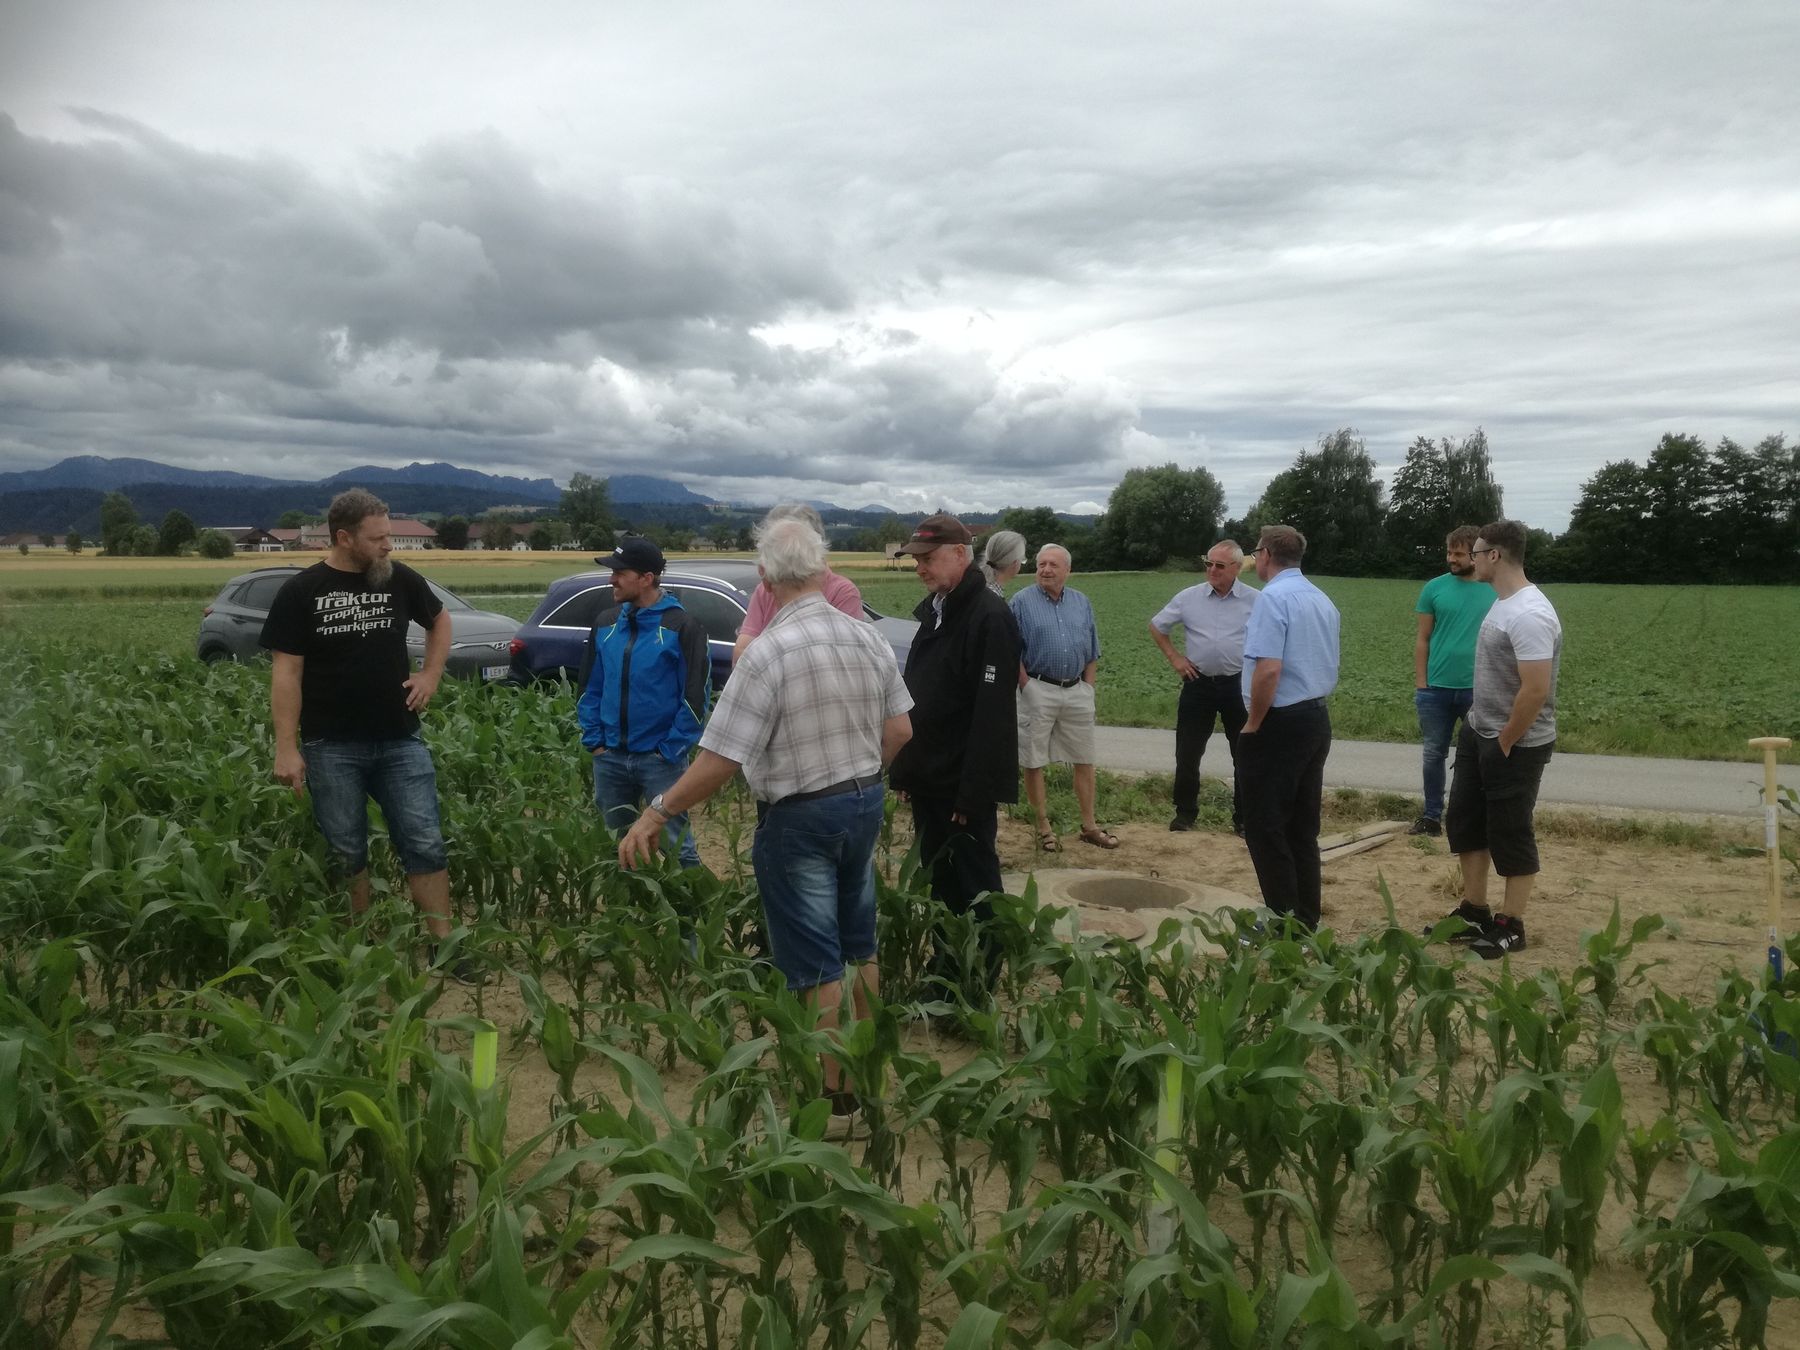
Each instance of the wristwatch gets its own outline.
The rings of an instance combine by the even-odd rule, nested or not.
[[[664,793],[658,792],[648,802],[647,809],[656,813],[666,821],[671,818],[671,813],[664,807]]]

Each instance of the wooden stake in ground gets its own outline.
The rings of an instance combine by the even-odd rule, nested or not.
[[[1788,748],[1792,743],[1787,737],[1760,737],[1748,740],[1750,747],[1763,750],[1765,775],[1764,792],[1765,842],[1768,870],[1767,879],[1768,959],[1775,978],[1779,981],[1783,975],[1783,953],[1781,937],[1781,873],[1780,869],[1777,758],[1778,751]]]

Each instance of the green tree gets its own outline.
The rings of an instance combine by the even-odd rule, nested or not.
[[[572,537],[586,550],[602,550],[611,548],[612,534],[615,527],[610,502],[607,479],[576,472],[561,496],[559,517],[567,526]]]
[[[1470,524],[1478,527],[1504,518],[1502,490],[1493,478],[1491,460],[1485,431],[1479,428],[1453,449],[1446,437],[1443,444],[1448,496],[1448,521],[1444,533],[1459,525]]]
[[[29,557],[31,550],[29,542],[21,540],[17,545],[17,550],[22,557]]]
[[[122,555],[130,552],[129,540],[130,532],[138,523],[137,511],[129,498],[121,492],[114,491],[106,494],[100,506],[100,524],[103,549],[108,555]]]
[[[511,549],[516,539],[516,534],[511,522],[499,519],[492,519],[484,522],[482,527],[481,540],[485,549],[491,551],[503,551]]]
[[[1712,460],[1711,533],[1719,559],[1718,575],[1733,581],[1759,583],[1800,580],[1800,446],[1787,448],[1784,436],[1773,434],[1749,451],[1729,439],[1721,440]]]
[[[455,551],[463,551],[468,543],[470,532],[470,523],[464,516],[451,516],[437,525],[436,544],[437,548]]]
[[[158,532],[157,554],[164,556],[176,556],[197,538],[198,530],[191,518],[179,509],[171,509],[165,516]]]
[[[69,553],[77,555],[82,553],[84,545],[83,538],[78,531],[71,529],[66,536],[66,548]]]
[[[746,523],[738,529],[735,539],[735,546],[738,551],[752,551],[756,546],[753,524]]]
[[[1185,561],[1197,559],[1216,541],[1218,524],[1224,508],[1224,491],[1216,478],[1204,466],[1185,470],[1172,461],[1160,467],[1130,469],[1114,489],[1098,527],[1098,555],[1120,567],[1155,568],[1172,558]]]
[[[229,538],[217,530],[207,529],[200,533],[196,542],[196,552],[202,557],[212,559],[230,558],[235,552],[234,546]]]
[[[1344,428],[1321,437],[1316,451],[1301,451],[1292,466],[1275,476],[1245,521],[1252,532],[1268,524],[1287,524],[1301,531],[1308,541],[1305,565],[1310,572],[1354,576],[1377,574],[1388,570],[1385,541],[1383,488],[1374,476],[1375,465],[1354,428]]]
[[[1001,511],[994,529],[1015,531],[1025,538],[1028,571],[1039,547],[1049,542],[1066,543],[1064,537],[1068,528],[1048,506],[1026,508],[1014,507]]]
[[[1649,492],[1641,468],[1632,460],[1609,461],[1584,483],[1567,530],[1559,544],[1565,563],[1584,581],[1644,581],[1655,575],[1646,530],[1650,512]]]
[[[292,509],[282,513],[278,519],[276,527],[284,529],[299,529],[312,522],[312,518],[305,512],[297,509]]]
[[[131,556],[147,557],[156,556],[159,550],[160,540],[159,532],[147,524],[137,524],[132,527],[125,537],[123,551]]]
[[[549,551],[555,547],[555,536],[548,522],[539,521],[533,526],[528,537],[529,547],[534,551]]]
[[[1698,436],[1665,433],[1642,471],[1646,509],[1643,543],[1653,557],[1664,559],[1683,558],[1688,576],[1710,579],[1717,575],[1716,554],[1719,542],[1714,535],[1714,508],[1715,468],[1710,450]]]
[[[1503,517],[1501,488],[1494,482],[1485,432],[1479,429],[1459,444],[1446,437],[1439,443],[1423,436],[1415,439],[1393,480],[1385,523],[1386,538],[1402,569],[1426,575],[1439,569],[1445,535],[1461,524],[1480,526]]]

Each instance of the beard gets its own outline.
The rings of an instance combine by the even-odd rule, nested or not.
[[[393,568],[392,559],[380,558],[372,561],[365,567],[363,574],[366,582],[374,589],[384,589],[391,579]]]
[[[1472,576],[1474,572],[1473,562],[1461,564],[1449,564],[1449,570],[1451,574],[1460,578],[1466,578]]]

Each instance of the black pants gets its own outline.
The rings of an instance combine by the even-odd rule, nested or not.
[[[1444,819],[1447,843],[1454,854],[1489,850],[1496,874],[1502,877],[1534,875],[1540,870],[1534,829],[1534,812],[1541,779],[1554,751],[1554,741],[1534,747],[1515,745],[1509,755],[1502,755],[1497,738],[1478,735],[1464,721],[1458,741],[1452,788]]]
[[[987,929],[992,918],[992,906],[976,897],[1001,890],[1003,885],[997,851],[997,803],[986,803],[969,813],[966,823],[958,824],[950,819],[957,806],[953,798],[925,797],[915,794],[911,797],[915,834],[919,844],[921,864],[929,868],[931,895],[954,915],[972,912],[982,929],[981,948],[990,980],[998,974],[1001,952],[998,944]],[[941,969],[947,957],[940,940],[936,965]]]
[[[1223,727],[1233,766],[1233,826],[1243,826],[1243,780],[1239,769],[1239,734],[1247,715],[1241,691],[1241,678],[1237,675],[1214,676],[1200,675],[1183,682],[1178,704],[1176,732],[1176,760],[1172,797],[1176,817],[1190,822],[1197,816],[1201,761],[1216,721]]]
[[[1257,733],[1240,735],[1238,765],[1245,810],[1245,837],[1265,904],[1277,914],[1289,915],[1315,929],[1320,919],[1320,858],[1318,849],[1323,773],[1332,738],[1329,717],[1322,699],[1269,711]]]

